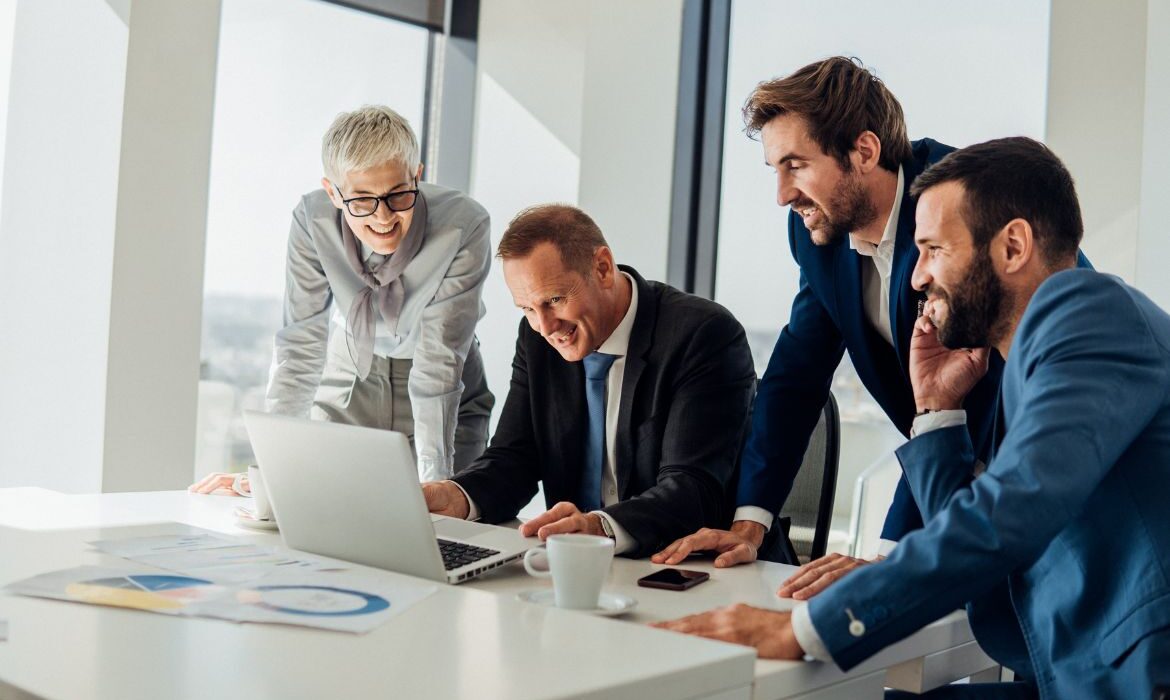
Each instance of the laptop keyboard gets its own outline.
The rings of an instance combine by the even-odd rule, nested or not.
[[[439,546],[446,570],[452,570],[500,553],[496,550],[474,546],[464,543],[438,539]]]

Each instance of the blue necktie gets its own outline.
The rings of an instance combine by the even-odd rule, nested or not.
[[[580,497],[578,507],[584,512],[595,510],[602,506],[601,485],[605,453],[606,394],[606,379],[609,369],[618,356],[596,352],[592,352],[583,359],[586,378],[586,394],[588,413],[588,434],[585,449],[585,458]]]

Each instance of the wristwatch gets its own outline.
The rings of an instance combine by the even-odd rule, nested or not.
[[[598,517],[603,534],[610,539],[617,540],[611,524],[607,518],[599,514]]]

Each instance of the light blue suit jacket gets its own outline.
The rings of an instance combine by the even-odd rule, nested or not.
[[[1067,270],[1051,276],[1035,293],[1018,327],[1002,380],[1003,439],[986,472],[972,481],[974,454],[966,428],[944,428],[915,438],[897,452],[927,526],[905,537],[889,559],[857,571],[810,602],[810,617],[836,663],[846,669],[1007,580],[1026,650],[1006,648],[1004,638],[978,640],[994,659],[1028,657],[1042,698],[1150,697],[1153,684],[1170,684],[1170,317],[1149,299],[1116,278],[1087,270]],[[859,636],[850,632],[850,613],[865,626]]]

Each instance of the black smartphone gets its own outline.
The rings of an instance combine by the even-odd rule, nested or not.
[[[705,572],[669,568],[665,568],[638,579],[637,584],[643,587],[671,590],[685,590],[709,579],[709,574]]]

